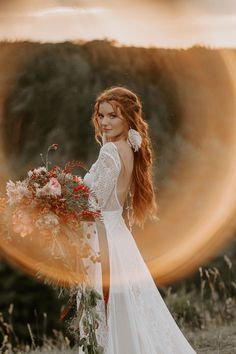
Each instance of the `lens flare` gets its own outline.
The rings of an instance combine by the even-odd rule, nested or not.
[[[176,158],[168,175],[161,184],[157,197],[159,208],[159,221],[155,223],[147,223],[144,230],[134,230],[134,235],[142,253],[154,277],[159,284],[167,284],[187,275],[195,270],[222,249],[233,235],[232,231],[235,227],[236,197],[236,101],[236,64],[234,51],[222,50],[216,52],[218,63],[216,76],[208,75],[205,62],[196,63],[193,55],[186,58],[186,66],[196,70],[196,76],[200,79],[201,90],[193,88],[193,79],[188,82],[190,94],[178,87],[179,100],[182,106],[182,122],[178,133],[175,138]],[[74,260],[74,266],[69,271],[65,264],[59,259],[52,258],[42,245],[47,239],[40,239],[37,234],[32,233],[30,243],[28,236],[23,237],[12,234],[8,239],[7,230],[7,219],[1,219],[1,236],[0,251],[2,256],[8,261],[13,263],[34,276],[39,274],[43,277],[60,284],[68,284],[82,281],[76,269],[76,247],[72,247],[66,240],[62,240],[63,247],[66,251],[69,260]],[[0,179],[2,192],[4,193],[6,182],[12,174],[9,163],[4,154],[5,148],[1,146],[0,158],[1,174]],[[2,216],[6,206],[6,201],[2,197],[0,210]],[[8,93],[1,91],[1,107]],[[5,66],[10,65],[5,58]],[[174,68],[173,75],[178,75]]]
[[[221,250],[234,234],[235,226],[236,202],[236,83],[236,60],[234,51],[220,50],[219,54],[224,68],[225,77],[226,87],[214,87],[212,82],[214,78],[203,76],[203,72],[198,74],[202,76],[204,94],[201,109],[187,100],[187,96],[181,99],[185,112],[183,116],[182,133],[185,141],[179,141],[178,157],[175,163],[171,174],[162,186],[158,195],[160,210],[160,221],[156,224],[147,225],[145,232],[141,231],[137,233],[137,240],[144,252],[149,268],[159,284],[164,284],[172,282],[194,271]],[[224,101],[219,102],[218,90],[222,93],[225,88]],[[203,114],[196,116],[195,110]],[[206,92],[211,87],[213,91]]]

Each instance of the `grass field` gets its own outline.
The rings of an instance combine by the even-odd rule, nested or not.
[[[204,329],[193,330],[183,329],[183,332],[188,340],[191,344],[198,354],[236,354],[236,322],[228,325],[214,326]],[[69,349],[68,344],[65,340],[63,344],[63,342],[61,337],[59,341],[61,347],[59,348],[46,341],[44,347],[40,348],[42,349],[37,348],[33,350],[29,347],[26,347],[24,351],[20,350],[14,353],[21,354],[25,353],[34,354],[44,353],[55,354],[67,354],[78,353],[78,348]],[[8,347],[8,351],[1,352],[4,354],[10,354],[14,352]]]
[[[208,328],[192,332],[192,331],[185,330],[186,336],[189,340],[192,345],[197,352],[197,354],[236,354],[236,322],[229,325],[219,326],[212,326]]]
[[[187,339],[195,350],[197,354],[236,354],[236,302],[235,289],[236,291],[235,267],[228,256],[223,256],[227,266],[225,273],[214,265],[209,267],[199,268],[200,282],[196,283],[192,282],[190,290],[184,282],[178,289],[174,290],[170,287],[162,288],[164,299],[171,313]],[[0,354],[10,354],[14,353],[19,354],[28,353],[33,354],[43,353],[54,354],[61,353],[65,354],[78,353],[79,349],[78,346],[71,348],[69,338],[63,333],[53,329],[51,337],[47,337],[46,333],[43,334],[43,347],[40,348],[36,346],[37,340],[37,336],[31,329],[30,324],[28,330],[30,334],[31,342],[27,345],[20,346],[21,340],[17,341],[18,345],[12,348],[11,338],[15,336],[14,327],[13,329],[14,318],[10,318],[9,324],[4,318],[0,311],[0,343]],[[7,311],[12,317],[13,308],[12,303]]]

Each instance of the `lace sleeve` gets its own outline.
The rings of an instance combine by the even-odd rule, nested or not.
[[[93,171],[94,174],[91,189],[95,195],[96,201],[100,210],[115,210],[120,207],[119,201],[118,201],[116,193],[116,186],[121,167],[120,163],[119,156],[116,146],[108,141],[100,150],[99,157],[94,166]]]

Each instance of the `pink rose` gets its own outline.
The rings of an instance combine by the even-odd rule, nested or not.
[[[57,195],[61,195],[61,186],[57,179],[53,177],[52,177],[47,184],[47,185],[51,191],[52,192],[51,194]]]
[[[45,195],[60,196],[61,194],[61,186],[57,179],[54,177],[52,177],[46,185],[42,188],[38,188],[36,189],[37,193],[37,196],[40,197]]]

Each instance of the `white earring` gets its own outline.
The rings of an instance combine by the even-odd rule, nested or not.
[[[134,150],[135,151],[139,151],[137,150],[141,147],[142,139],[142,138],[140,134],[137,130],[130,128],[128,132],[128,138],[127,142],[131,145]]]

